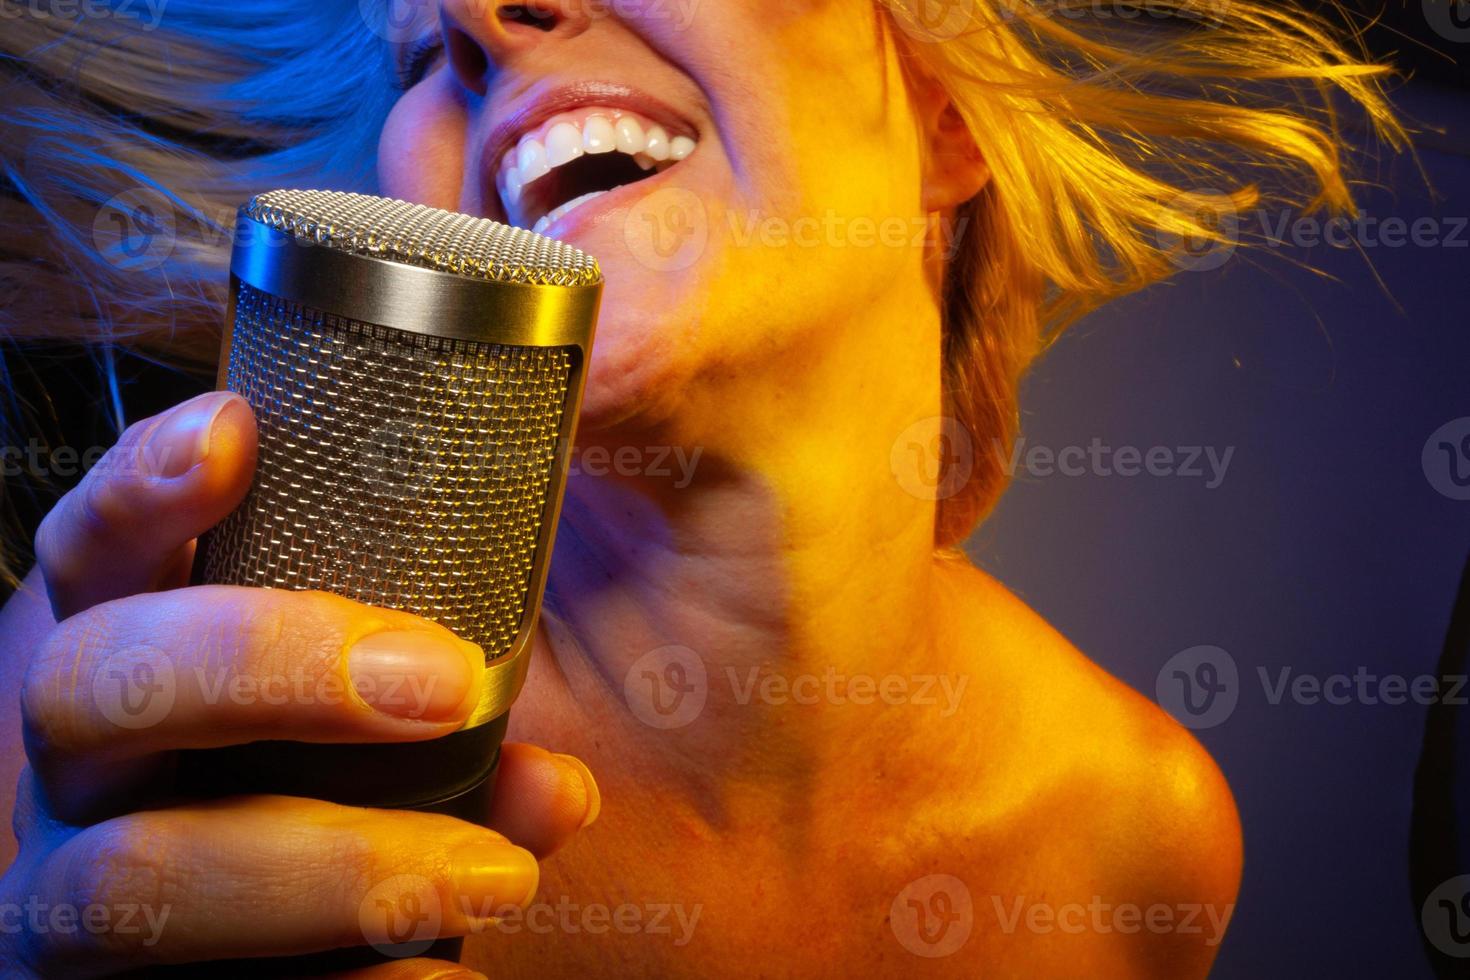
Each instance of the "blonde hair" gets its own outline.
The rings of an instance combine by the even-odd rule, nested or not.
[[[1352,211],[1337,100],[1347,99],[1395,149],[1405,138],[1380,88],[1387,69],[1366,62],[1360,45],[1312,15],[1240,0],[950,0],[938,25],[924,21],[927,0],[878,0],[913,66],[942,83],[985,154],[993,179],[961,209],[969,228],[945,274],[945,382],[949,412],[982,448],[965,488],[939,505],[937,544],[955,544],[993,505],[1006,483],[1002,462],[1018,429],[1017,389],[1024,370],[1063,326],[1111,299],[1159,281],[1176,271],[1173,241],[1225,241],[1218,212],[1261,205]],[[233,208],[259,189],[295,183],[372,191],[375,137],[396,95],[384,43],[365,26],[357,0],[256,0],[240,6],[205,0],[170,0],[162,23],[148,27],[121,19],[10,18],[0,42],[8,64],[0,152],[10,193],[0,199],[0,336],[67,338],[161,346],[177,358],[209,359],[215,346]],[[148,196],[170,225],[174,246],[154,268],[119,262],[93,229],[100,209],[121,192]]]
[[[1318,17],[1248,0],[995,0],[941,4],[937,23],[924,0],[883,0],[915,65],[942,84],[985,155],[992,180],[956,217],[970,227],[945,275],[945,387],[948,411],[976,446],[973,474],[960,491],[939,504],[937,544],[957,543],[990,510],[1006,485],[1004,462],[1019,428],[1017,392],[1023,371],[1062,328],[1108,301],[1162,280],[1181,269],[1181,245],[1234,247],[1241,234],[1231,217],[1256,206],[1353,212],[1338,101],[1344,100],[1397,150],[1406,140],[1380,86],[1389,69],[1366,62],[1361,46]]]
[[[114,15],[72,19],[9,12],[0,44],[7,65],[0,125],[0,160],[10,193],[0,198],[0,337],[122,342],[160,348],[175,358],[206,363],[215,357],[236,207],[254,194],[275,186],[306,183],[371,191],[378,131],[395,97],[386,45],[368,30],[356,1],[251,0],[249,4],[221,4],[213,0],[168,0],[157,24],[120,11],[142,9],[143,3],[116,4]],[[122,234],[113,219],[153,222],[147,232],[168,237],[155,262],[119,254]]]

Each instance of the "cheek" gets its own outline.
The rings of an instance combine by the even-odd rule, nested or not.
[[[405,94],[393,109],[385,123],[378,146],[378,173],[381,194],[451,210],[458,210],[464,177],[466,136],[466,117],[461,108],[441,92],[436,82],[430,80]]]
[[[754,207],[788,221],[808,219],[799,230],[811,251],[811,218],[823,223],[818,238],[823,245],[846,246],[843,230],[855,225],[859,240],[868,226],[891,216],[911,217],[920,213],[918,132],[897,50],[880,30],[871,0],[845,0],[819,6],[801,3],[801,17],[789,12],[774,28],[762,31],[746,50],[763,70],[731,80],[716,96],[740,189]],[[836,261],[843,256],[825,254],[824,261]]]

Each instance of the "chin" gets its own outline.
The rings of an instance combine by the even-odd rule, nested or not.
[[[607,277],[582,409],[581,432],[591,434],[623,427],[638,429],[651,427],[671,417],[679,397],[693,380],[697,369],[686,346],[693,335],[690,321],[670,314],[671,307],[639,288],[636,277],[619,283],[615,269],[603,268]]]

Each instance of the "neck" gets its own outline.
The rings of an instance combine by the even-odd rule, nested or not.
[[[806,784],[841,755],[866,755],[884,735],[883,703],[872,690],[883,679],[942,669],[934,665],[934,502],[905,490],[889,468],[894,445],[905,428],[940,413],[937,316],[932,338],[912,326],[868,331],[869,343],[846,340],[803,358],[784,356],[778,369],[695,386],[673,422],[583,435],[580,467],[569,482],[545,602],[546,663],[533,663],[536,685],[562,689],[557,710],[638,740],[640,756],[722,798],[737,784],[782,792],[789,783]],[[644,466],[614,466],[620,452]]]

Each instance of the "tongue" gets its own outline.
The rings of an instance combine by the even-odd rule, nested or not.
[[[580,205],[608,193],[604,190],[598,190],[581,195],[558,206],[535,222],[532,231],[536,233],[541,233],[553,222]]]

